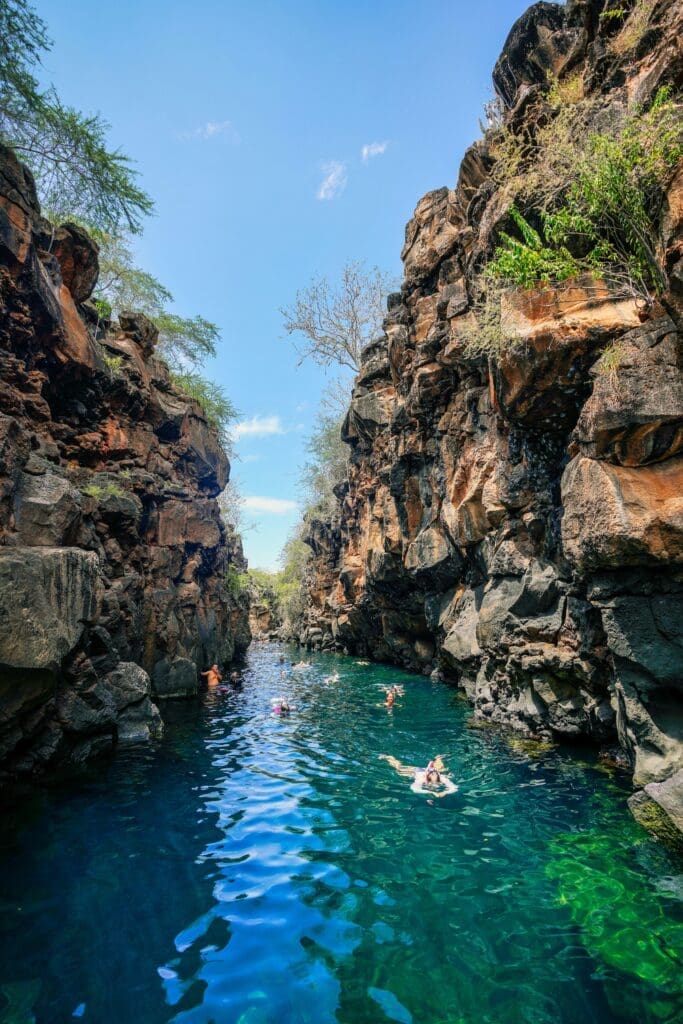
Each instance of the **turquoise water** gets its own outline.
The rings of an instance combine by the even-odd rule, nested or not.
[[[301,1024],[401,1022],[420,1024],[611,1024],[619,1022],[683,1021],[683,868],[633,822],[625,806],[626,786],[583,751],[530,751],[494,732],[469,729],[470,711],[453,689],[389,669],[331,656],[312,657],[313,668],[280,681],[279,648],[259,645],[250,655],[241,691],[206,693],[201,700],[168,707],[166,737],[157,749],[125,752],[79,784],[16,798],[4,813],[0,871],[0,1024],[56,1024],[80,1019],[98,1024]],[[419,766],[441,752],[460,787],[458,794],[430,803],[380,759],[381,752]],[[288,721],[271,714],[271,700],[286,691],[298,708]],[[385,684],[403,682],[406,692],[392,713],[381,706]],[[340,681],[323,682],[335,670]]]

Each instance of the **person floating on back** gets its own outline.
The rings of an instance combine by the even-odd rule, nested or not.
[[[445,770],[442,758],[438,756],[429,762],[426,768],[422,769],[417,767],[404,765],[397,759],[389,755],[381,754],[380,759],[386,760],[401,776],[412,778],[413,782],[410,788],[413,792],[435,798],[442,798],[457,791],[458,787],[448,776]]]
[[[211,688],[217,686],[222,680],[222,675],[217,664],[213,664],[207,671],[201,672],[201,676],[206,677],[208,686]]]

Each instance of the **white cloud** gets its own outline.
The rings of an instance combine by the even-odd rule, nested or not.
[[[253,496],[244,498],[244,507],[253,511],[276,515],[286,515],[297,510],[298,507],[296,502],[291,500],[259,496]]]
[[[330,161],[322,164],[322,169],[325,176],[318,189],[317,196],[318,200],[332,200],[341,194],[345,188],[347,184],[348,177],[345,163],[338,161]]]
[[[365,163],[377,156],[383,155],[386,151],[389,144],[386,140],[382,142],[373,142],[362,146],[361,153],[362,161]]]
[[[239,456],[239,461],[245,464],[252,463],[256,462],[261,460],[262,456],[260,454],[251,453]]]
[[[262,436],[280,435],[285,433],[279,416],[273,415],[262,417],[257,415],[237,424],[231,431],[233,437],[236,439],[247,436],[257,437]]]
[[[197,139],[208,140],[220,136],[226,137],[228,141],[239,144],[240,138],[231,121],[227,120],[221,121],[209,121],[190,132],[183,133],[182,139]]]

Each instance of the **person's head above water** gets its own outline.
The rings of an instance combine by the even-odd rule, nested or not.
[[[433,767],[428,767],[425,773],[425,784],[428,786],[437,786],[441,784],[441,774]]]

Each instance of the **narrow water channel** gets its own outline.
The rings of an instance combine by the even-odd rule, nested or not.
[[[208,692],[198,701],[168,707],[165,739],[155,750],[129,750],[76,785],[15,797],[4,811],[0,872],[0,1024],[58,1024],[80,1019],[95,1024],[373,1024],[390,1021],[424,1024],[642,1024],[683,1021],[683,865],[635,825],[626,808],[627,784],[582,751],[530,749],[493,731],[471,729],[471,712],[453,689],[421,678],[335,656],[312,656],[310,671],[281,673],[281,647],[260,645],[251,650],[241,689]],[[442,753],[460,790],[431,804],[377,755],[383,752],[417,766]],[[284,692],[297,707],[289,720],[272,714],[272,701]],[[391,712],[381,705],[389,682],[403,683],[405,693]]]

